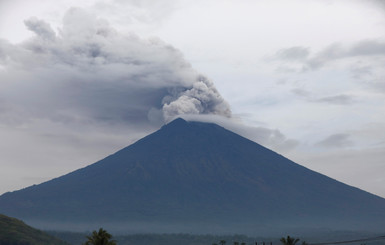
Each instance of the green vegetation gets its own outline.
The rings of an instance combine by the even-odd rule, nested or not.
[[[98,232],[97,231],[93,231],[92,234],[92,236],[87,236],[87,240],[88,239],[84,244],[85,245],[116,245],[116,241],[115,240],[111,240],[112,236],[111,234],[110,234],[105,230],[101,228],[100,228]]]
[[[33,228],[27,225],[20,220],[13,218],[0,214],[0,244],[3,245],[66,245],[68,244],[58,239],[39,230]]]

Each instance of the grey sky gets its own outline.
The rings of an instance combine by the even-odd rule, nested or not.
[[[0,160],[2,164],[0,192],[17,189],[49,179],[89,164],[129,144],[150,132],[177,115],[186,113],[205,114],[200,120],[213,120],[280,153],[305,166],[368,191],[385,196],[385,147],[384,143],[385,133],[385,9],[381,1],[341,0],[322,1],[318,0],[268,1],[170,0],[157,4],[151,1],[89,0],[85,1],[3,0],[0,4],[0,116],[0,133],[5,140],[0,143]],[[217,115],[232,116],[229,121]]]

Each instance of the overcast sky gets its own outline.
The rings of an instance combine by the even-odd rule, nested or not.
[[[61,0],[0,0],[0,180],[0,193],[15,190],[51,179],[92,163],[134,142],[179,115],[196,115],[189,118],[216,122],[284,155],[302,165],[348,184],[385,197],[385,5],[382,1],[368,0],[277,0],[269,1],[227,0],[161,0],[89,0],[83,1]]]

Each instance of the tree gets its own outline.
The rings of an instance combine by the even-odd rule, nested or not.
[[[116,245],[116,241],[114,240],[110,240],[112,237],[112,235],[110,234],[105,230],[101,228],[100,228],[98,232],[97,231],[93,231],[92,234],[92,236],[87,236],[87,240],[88,239],[83,245]]]
[[[281,241],[283,245],[294,245],[301,239],[296,239],[289,236],[287,236],[286,240],[283,236],[280,240]]]

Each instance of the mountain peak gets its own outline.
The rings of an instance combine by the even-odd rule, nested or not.
[[[182,118],[177,118],[168,123],[163,126],[162,128],[167,127],[181,127],[188,124],[188,122]]]
[[[167,125],[170,124],[184,124],[188,122],[182,118],[179,117],[175,119],[168,123]]]
[[[199,137],[204,140],[205,136],[200,134],[197,135],[198,132],[204,131],[210,135],[211,135],[217,130],[221,131],[228,133],[235,134],[230,131],[227,130],[216,124],[212,123],[203,122],[197,121],[187,121],[181,118],[178,118],[163,126],[159,131],[155,132],[156,135],[159,132],[165,133],[168,132],[167,134],[175,136],[186,135],[190,135],[186,137],[192,137],[196,138]],[[216,132],[217,136],[221,134],[218,132]]]

